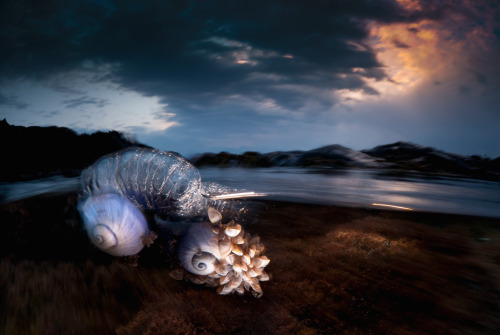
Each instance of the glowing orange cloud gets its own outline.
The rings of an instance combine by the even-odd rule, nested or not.
[[[494,37],[488,19],[486,11],[480,12],[474,3],[465,1],[464,5],[470,9],[470,13],[485,20],[486,24],[482,25],[475,25],[469,18],[457,11],[450,11],[445,17],[438,21],[434,21],[426,19],[412,23],[398,23],[386,24],[374,22],[370,26],[370,38],[369,42],[376,52],[379,62],[385,66],[385,70],[391,79],[391,82],[370,82],[371,85],[382,93],[394,94],[407,93],[424,84],[438,80],[442,77],[446,77],[458,69],[466,67],[467,57],[469,53],[487,50],[489,42]],[[419,11],[423,9],[419,0],[397,0],[401,7],[410,11]]]
[[[409,24],[403,23],[398,23],[386,25],[372,25],[370,32],[373,39],[379,61],[386,66],[386,70],[391,78],[400,89],[405,91],[411,88],[432,76],[442,71],[448,59],[445,54],[440,50],[443,46],[443,39],[436,24],[427,20],[420,21],[422,22]],[[456,48],[456,46],[448,45],[448,48]]]
[[[421,10],[422,8],[419,0],[396,0],[397,3],[402,7],[408,10],[414,10],[412,11]]]

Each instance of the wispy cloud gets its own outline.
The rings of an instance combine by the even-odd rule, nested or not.
[[[50,112],[44,112],[42,113],[43,117],[48,119],[56,117],[61,115],[63,113],[60,111],[52,111]]]
[[[85,96],[78,98],[70,99],[62,101],[64,105],[64,107],[69,109],[78,108],[88,105],[99,108],[103,108],[110,103],[106,99],[94,98]]]
[[[22,101],[17,97],[13,95],[6,96],[0,92],[0,105],[3,105],[16,108],[17,109],[25,109],[30,106],[29,105],[28,103]]]

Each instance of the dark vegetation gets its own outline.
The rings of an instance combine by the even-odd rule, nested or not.
[[[2,143],[2,163],[0,167],[0,181],[11,181],[33,179],[57,175],[76,176],[80,174],[81,170],[90,165],[103,155],[132,146],[144,146],[134,141],[126,138],[122,134],[116,131],[104,132],[98,132],[91,134],[78,134],[70,129],[62,127],[26,127],[9,125],[5,119],[0,122],[0,143]]]
[[[223,166],[227,167],[231,166],[254,167],[269,167],[273,166],[271,160],[257,152],[248,151],[240,155],[236,154],[231,154],[227,152],[221,152],[217,154],[206,153],[192,160],[198,167],[205,166]]]
[[[217,166],[228,167],[235,166],[251,168],[276,166],[287,167],[309,167],[331,169],[362,168],[375,169],[383,173],[409,173],[416,174],[461,177],[500,181],[500,158],[492,159],[476,155],[465,156],[444,152],[431,147],[424,147],[406,142],[396,142],[396,143],[379,146],[369,150],[357,151],[338,145],[331,145],[307,151],[281,151],[262,154],[255,152],[246,152],[240,155],[223,152],[217,154],[207,153],[192,158],[191,162],[199,167],[208,166]]]

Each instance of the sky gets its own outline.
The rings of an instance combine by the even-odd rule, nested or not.
[[[1,0],[0,5],[0,118],[14,125],[69,127],[80,133],[117,130],[159,149],[176,151],[188,157],[196,153],[227,151],[233,153],[249,151],[307,150],[336,143],[358,150],[403,140],[465,155],[500,156],[500,2],[489,0],[416,0],[224,1],[44,0]]]

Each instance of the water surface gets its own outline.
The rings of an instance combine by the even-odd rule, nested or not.
[[[200,169],[203,181],[214,181],[230,187],[243,188],[254,191],[267,193],[269,198],[273,200],[284,200],[303,203],[326,204],[350,206],[373,206],[374,203],[405,207],[418,211],[500,217],[500,183],[496,182],[468,179],[448,178],[428,178],[421,176],[412,176],[398,177],[381,175],[380,171],[366,170],[319,170],[291,168],[277,168],[255,169],[235,168],[204,168]]]
[[[233,167],[229,168],[211,168],[200,168],[203,182],[215,182],[224,186],[240,190],[244,189],[267,194],[266,199],[314,204],[366,207],[372,207],[376,204],[404,207],[417,211],[472,215],[491,217],[500,217],[500,182],[441,177],[431,178],[420,176],[396,176],[383,175],[380,171],[368,170],[320,170],[293,168],[280,168],[250,169]],[[0,184],[0,200],[4,203],[46,193],[78,191],[80,184],[80,178],[67,178],[60,176],[30,181]]]

